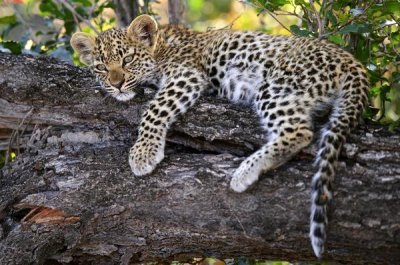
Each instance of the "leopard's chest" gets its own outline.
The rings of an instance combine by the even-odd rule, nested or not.
[[[225,56],[221,56],[216,64],[210,65],[207,70],[210,81],[218,92],[219,96],[226,98],[234,102],[243,103],[247,103],[252,102],[259,88],[265,80],[268,72],[263,64],[268,59],[265,54],[256,59],[251,55],[255,53],[245,52],[230,52]]]
[[[220,70],[221,73],[218,78],[220,85],[218,91],[220,96],[228,99],[234,102],[247,103],[252,102],[255,96],[257,90],[263,81],[263,70],[260,65],[243,61],[236,61],[238,62],[233,62],[223,69]]]
[[[252,102],[263,83],[266,79],[272,68],[281,49],[277,43],[283,42],[281,38],[273,39],[267,35],[252,33],[239,33],[235,32],[224,36],[219,36],[219,38],[205,48],[203,55],[203,60],[204,68],[210,81],[218,92],[219,96],[223,97],[235,102],[244,103]]]

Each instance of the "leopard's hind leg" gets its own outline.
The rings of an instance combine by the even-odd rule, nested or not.
[[[255,100],[256,107],[264,129],[268,132],[269,138],[267,143],[254,153],[243,161],[239,167],[234,173],[230,184],[232,189],[237,192],[242,192],[258,180],[260,174],[275,168],[284,163],[306,146],[309,145],[313,138],[313,131],[307,109],[300,107],[303,105],[294,101],[300,99],[291,98],[284,95],[285,87],[281,85],[279,89],[274,90],[274,84],[266,83],[260,90]]]

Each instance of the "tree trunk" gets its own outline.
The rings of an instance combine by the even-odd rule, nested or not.
[[[114,3],[116,16],[118,22],[118,26],[121,27],[127,27],[134,18],[140,14],[140,10],[138,0],[114,0],[113,3]]]
[[[183,17],[185,9],[185,5],[184,1],[186,0],[168,0],[168,6],[169,20],[169,24],[181,24],[183,21]]]
[[[151,14],[152,12],[150,7],[149,6],[152,1],[153,0],[146,0],[139,4],[139,0],[114,0],[113,3],[114,3],[116,16],[118,23],[119,28],[126,27],[139,15],[142,14]]]
[[[265,141],[255,115],[250,109],[232,105],[222,100],[205,97],[175,124],[169,133],[165,159],[151,175],[143,177],[133,176],[128,165],[128,150],[134,141],[145,99],[122,103],[103,95],[88,71],[44,57],[16,56],[0,53],[0,147],[25,150],[1,170],[0,181],[0,264],[132,264],[144,261],[167,260],[184,260],[201,256],[214,256],[220,258],[243,256],[270,260],[315,261],[308,239],[310,180],[313,173],[312,163],[315,145],[305,150],[279,169],[265,174],[253,189],[239,195],[229,190],[230,175],[243,159]],[[400,260],[400,132],[391,133],[380,127],[365,126],[352,134],[342,153],[338,168],[335,196],[324,260],[347,264],[394,264]],[[12,144],[4,140],[13,133]],[[146,91],[146,98],[151,97],[152,91]]]

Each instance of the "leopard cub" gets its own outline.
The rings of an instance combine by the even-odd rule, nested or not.
[[[329,118],[321,133],[319,151],[316,158],[317,170],[312,180],[310,238],[315,255],[320,257],[324,250],[327,222],[327,205],[332,198],[332,184],[335,173],[335,165],[341,148],[350,130],[354,128],[367,103],[368,80],[363,66],[348,53],[324,40],[290,36],[272,36],[259,32],[238,31],[223,29],[200,33],[182,27],[170,26],[158,26],[155,20],[146,14],[136,18],[127,29],[109,29],[95,37],[82,33],[75,33],[71,40],[72,46],[80,56],[80,60],[91,68],[109,94],[121,101],[126,101],[140,95],[140,87],[151,84],[160,88],[143,115],[137,140],[129,153],[129,163],[135,175],[140,176],[152,172],[163,159],[167,130],[176,119],[195,103],[202,93],[209,89],[216,90],[220,96],[239,103],[249,103],[254,106],[269,139],[259,150],[243,161],[233,175],[230,186],[234,191],[243,192],[258,179],[261,173],[271,170],[283,164],[312,141],[314,133],[313,118],[315,114],[329,110]]]

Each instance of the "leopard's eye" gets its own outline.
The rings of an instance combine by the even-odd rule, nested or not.
[[[102,71],[106,71],[106,66],[103,64],[98,64],[96,67],[97,70]]]
[[[125,64],[132,62],[133,58],[133,56],[131,55],[127,55],[129,56],[124,57],[123,62]]]

